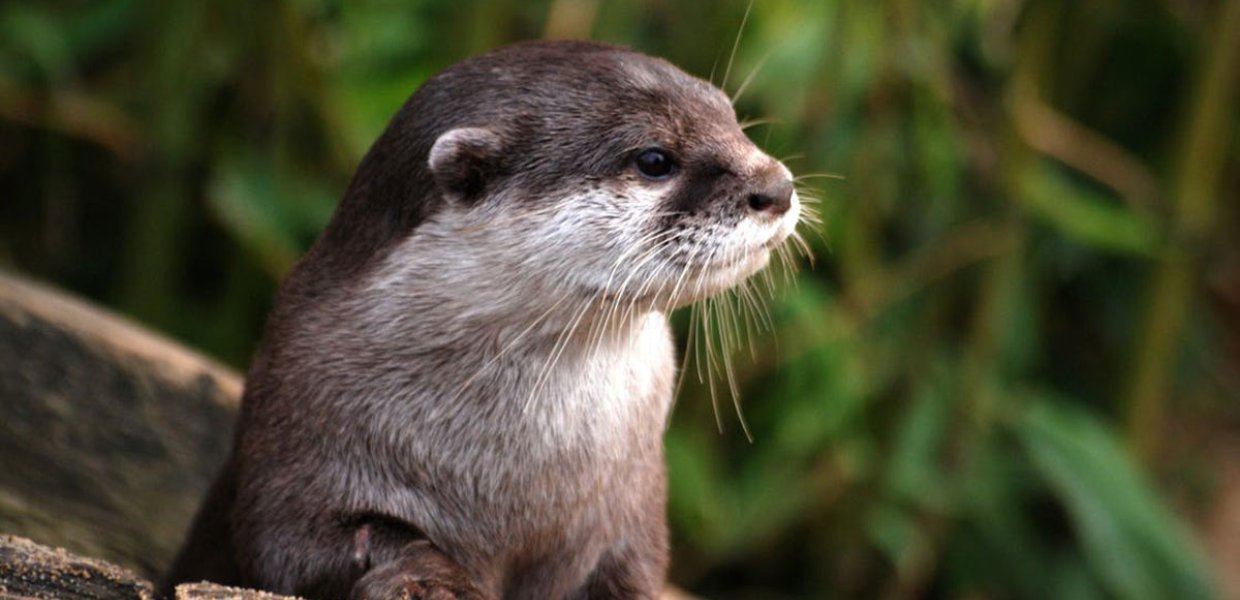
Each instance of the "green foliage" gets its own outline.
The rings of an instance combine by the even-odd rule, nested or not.
[[[1149,216],[1117,205],[1109,199],[1088,189],[1068,184],[1063,175],[1049,168],[1031,170],[1022,183],[1027,201],[1027,207],[1033,216],[1047,221],[1047,225],[1055,230],[1084,244],[1104,251],[1129,253],[1147,257],[1156,257],[1161,248],[1162,235],[1156,221]]]
[[[1208,310],[1202,269],[1238,247],[1233,227],[1238,180],[1218,175],[1237,164],[1237,2],[759,0],[754,2],[456,1],[15,0],[0,7],[0,261],[103,300],[235,365],[245,365],[277,281],[325,224],[357,161],[407,95],[436,70],[485,48],[546,33],[595,37],[659,54],[735,93],[741,119],[770,119],[748,130],[754,140],[790,165],[825,222],[807,234],[818,260],[768,300],[771,330],[732,356],[753,441],[740,434],[725,383],[698,382],[693,361],[667,438],[676,581],[713,598],[829,597],[1208,598],[1214,594],[1206,559],[1166,500],[1183,483],[1165,468],[1166,429],[1190,413],[1235,424],[1240,374],[1222,347],[1224,314]],[[690,338],[688,315],[674,317],[682,340]]]
[[[1203,598],[1209,596],[1209,585],[1198,556],[1166,510],[1161,506],[1121,448],[1105,428],[1067,403],[1048,398],[1029,408],[1019,424],[1017,434],[1037,473],[1065,507],[1087,563],[1095,570],[1102,586],[1116,598]]]

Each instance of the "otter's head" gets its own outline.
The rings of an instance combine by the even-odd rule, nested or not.
[[[540,42],[515,45],[468,60],[433,77],[412,97],[365,160],[327,236],[352,247],[352,256],[363,261],[392,241],[404,239],[424,221],[453,217],[462,233],[488,231],[477,243],[491,246],[487,259],[524,282],[630,303],[643,299],[662,309],[686,304],[730,287],[764,267],[773,248],[793,233],[801,209],[789,170],[753,145],[739,126],[729,99],[718,89],[659,59],[617,47],[584,42]]]

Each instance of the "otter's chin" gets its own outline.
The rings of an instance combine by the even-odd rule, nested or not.
[[[763,269],[770,261],[770,249],[764,245],[755,249],[736,259],[726,262],[714,264],[704,264],[688,274],[677,288],[666,290],[660,302],[664,310],[671,310],[692,304],[723,292],[736,286]]]

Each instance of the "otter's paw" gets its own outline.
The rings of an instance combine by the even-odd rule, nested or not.
[[[458,565],[428,542],[420,541],[408,545],[402,551],[399,559],[373,567],[353,585],[349,600],[490,600],[487,596],[478,591]]]
[[[355,585],[350,596],[351,600],[460,600],[474,598],[467,593],[443,587],[438,582],[420,581],[409,577],[402,581],[387,581],[373,585]]]

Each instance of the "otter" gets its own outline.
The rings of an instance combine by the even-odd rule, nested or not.
[[[361,162],[329,225],[281,286],[247,378],[232,454],[216,480],[165,583],[205,580],[315,598],[601,599],[658,597],[665,584],[668,550],[663,434],[671,407],[676,368],[667,312],[736,285],[765,266],[772,250],[794,232],[800,206],[789,170],[749,142],[723,92],[664,61],[624,48],[592,42],[528,42],[473,57],[432,77],[409,98]]]

